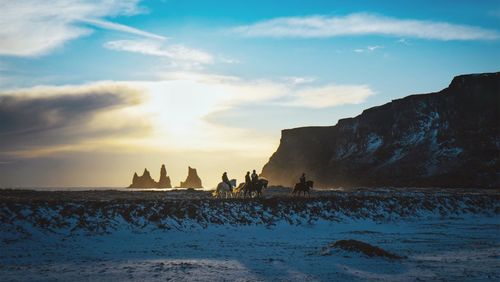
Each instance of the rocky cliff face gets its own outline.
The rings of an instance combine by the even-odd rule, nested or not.
[[[200,178],[197,174],[197,170],[194,168],[188,167],[188,175],[185,181],[180,183],[180,188],[203,188],[202,183]]]
[[[289,186],[298,181],[300,174],[304,172],[321,187],[383,186],[450,187],[500,187],[500,114],[500,73],[487,73],[455,77],[447,89],[434,93],[408,96],[377,107],[367,109],[358,117],[339,120],[337,125],[329,127],[308,127],[283,130],[280,144],[278,149],[263,168],[262,175],[270,180],[272,184],[279,184]]]
[[[150,173],[146,168],[144,171],[142,176],[138,176],[137,173],[134,173],[132,184],[128,187],[131,188],[172,188],[170,179],[167,175],[165,165],[162,165],[160,172],[160,177],[159,182],[157,182],[151,177]]]

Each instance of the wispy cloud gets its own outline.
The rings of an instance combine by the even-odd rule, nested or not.
[[[408,46],[413,45],[405,38],[399,38],[401,39],[397,40],[397,44],[398,43]]]
[[[218,58],[222,63],[231,64],[240,64],[241,62],[240,60],[236,59],[223,56],[221,56]]]
[[[289,101],[284,102],[283,105],[288,106],[311,108],[325,108],[348,104],[359,104],[365,101],[369,97],[375,94],[373,90],[368,85],[336,85],[332,84],[329,85],[299,90],[292,94]]]
[[[366,13],[356,13],[344,16],[324,16],[320,15],[314,16],[276,18],[234,28],[233,31],[246,36],[255,37],[276,37],[299,38],[321,38],[351,35],[376,35],[421,38],[425,39],[442,40],[496,40],[500,38],[500,34],[498,31],[474,26],[449,23],[445,22],[407,19],[401,19]]]
[[[146,55],[162,57],[180,61],[188,61],[201,64],[211,64],[214,60],[212,55],[206,52],[184,46],[180,44],[163,46],[162,42],[147,40],[118,40],[116,41],[110,41],[105,43],[104,46],[109,49],[123,51],[138,53]]]
[[[500,7],[496,9],[494,9],[488,12],[488,15],[495,18],[500,19]]]
[[[290,76],[286,77],[283,77],[282,80],[293,85],[295,85],[308,84],[313,82],[316,81],[316,78],[312,77],[291,76]]]
[[[69,1],[63,0],[44,1],[32,0],[17,0],[15,1],[0,1],[0,9],[1,13],[0,22],[0,55],[19,56],[37,56],[46,54],[69,41],[89,34],[93,32],[92,26],[124,32],[156,39],[163,39],[164,37],[131,27],[106,20],[106,18],[124,15],[130,16],[145,11],[138,4],[140,0],[125,0],[121,1],[107,0],[100,1],[86,0],[73,0]]]
[[[364,48],[359,48],[352,50],[357,53],[361,53],[372,52],[378,49],[380,49],[384,47],[382,46],[374,45],[376,46],[368,46]]]
[[[159,40],[163,40],[167,39],[166,37],[155,34],[148,32],[135,28],[125,25],[115,23],[108,21],[96,19],[82,19],[81,21],[95,26],[107,29],[128,33]]]

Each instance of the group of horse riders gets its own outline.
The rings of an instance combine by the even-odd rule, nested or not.
[[[305,173],[302,173],[302,174],[299,179],[299,183],[297,183],[295,189],[294,188],[294,193],[298,191],[299,192],[305,190],[310,190],[307,188],[312,188],[312,181],[308,181],[307,182]],[[259,177],[255,170],[253,170],[252,175],[248,170],[245,176],[245,185],[248,189],[249,188],[256,185],[259,181]],[[227,184],[230,190],[230,192],[233,192],[233,184],[229,179],[227,175],[227,172],[224,172],[222,176],[222,182]]]
[[[245,176],[245,185],[247,185],[247,187],[251,185],[255,185],[258,182],[259,178],[258,173],[257,175],[256,170],[253,170],[252,174],[250,176],[250,172],[248,170]],[[222,176],[222,181],[227,184],[230,188],[230,189],[232,193],[233,185],[230,181],[227,175],[227,172],[224,172]]]

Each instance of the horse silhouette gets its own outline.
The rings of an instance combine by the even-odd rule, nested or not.
[[[296,195],[297,192],[300,197],[300,194],[302,191],[305,197],[306,193],[310,196],[310,189],[314,188],[313,187],[314,182],[309,180],[310,181],[306,181],[305,184],[300,183],[300,182],[295,184],[295,186],[292,192],[293,195]]]
[[[231,188],[228,184],[224,182],[220,182],[217,186],[217,187],[213,194],[216,198],[232,198],[235,196],[234,195]],[[236,186],[237,182],[236,179],[231,179],[230,182],[233,186]]]
[[[261,197],[263,188],[267,188],[268,184],[269,183],[267,179],[261,178],[259,179],[258,179],[256,183],[252,183],[246,184],[242,187],[243,193],[243,197],[246,197],[247,193],[251,199],[255,191],[255,196],[260,197]]]
[[[237,198],[242,197],[243,195],[246,183],[240,183],[237,187],[233,189],[233,196]]]

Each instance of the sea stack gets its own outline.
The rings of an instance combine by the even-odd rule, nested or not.
[[[180,188],[203,188],[202,183],[200,178],[197,174],[197,170],[194,168],[188,167],[188,175],[185,181],[180,183]]]
[[[154,188],[158,185],[157,184],[151,176],[149,171],[145,168],[142,176],[138,176],[137,173],[134,173],[132,184],[128,187],[131,188]]]
[[[131,188],[172,188],[170,179],[167,175],[166,169],[164,164],[163,164],[160,170],[160,177],[159,182],[156,182],[151,176],[149,171],[145,168],[142,176],[138,176],[138,174],[134,173],[132,184],[128,187]]]
[[[157,185],[157,188],[172,188],[170,179],[167,175],[166,169],[164,164],[163,164],[160,171],[160,177],[159,181]]]

